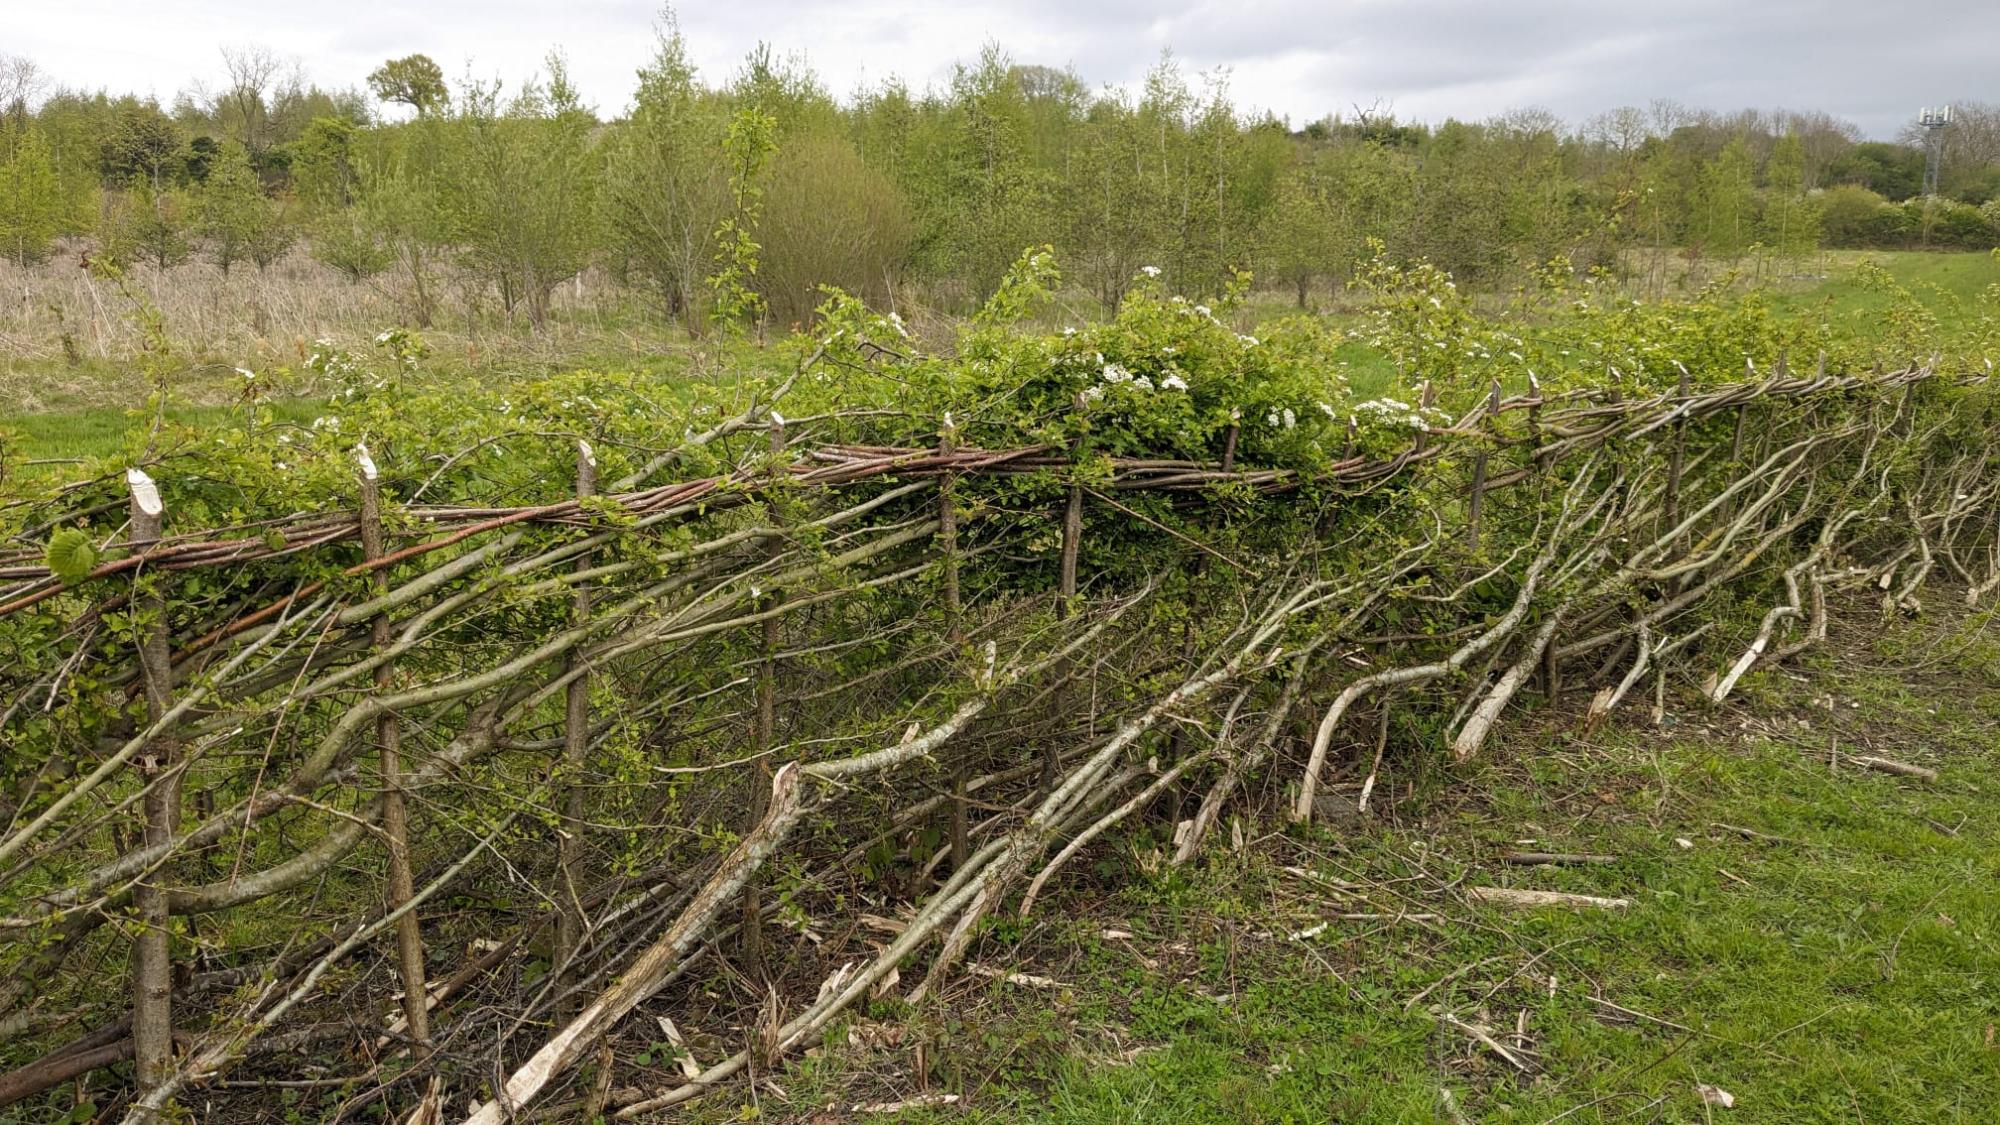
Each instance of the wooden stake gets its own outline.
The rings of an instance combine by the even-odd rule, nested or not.
[[[133,901],[137,927],[131,950],[132,1030],[136,1078],[142,1095],[162,1086],[172,1074],[173,993],[168,894],[162,885],[170,868],[164,865],[135,882]],[[133,603],[140,626],[137,655],[150,722],[158,723],[172,707],[171,644],[165,597],[154,583],[149,583],[141,570],[135,571]],[[143,839],[148,847],[163,847],[172,839],[178,819],[177,744],[163,735],[137,760],[141,781],[148,787],[143,804]],[[130,550],[139,554],[161,537],[164,507],[155,484],[145,472],[134,467],[126,472],[130,502]]]
[[[960,562],[957,552],[957,526],[954,496],[954,475],[948,472],[941,476],[939,487],[939,525],[938,540],[943,562],[945,634],[955,653],[964,643],[960,581]],[[963,867],[969,855],[969,827],[968,764],[961,753],[952,773],[952,798],[949,830],[951,863],[954,871]],[[946,412],[940,433],[939,456],[949,458],[956,449],[956,430],[950,414]]]
[[[1077,592],[1077,570],[1081,536],[1083,532],[1083,487],[1080,481],[1072,483],[1069,490],[1065,512],[1059,571],[1059,593],[1058,616],[1065,620],[1074,612],[1073,601]],[[1053,790],[1057,775],[1059,750],[1052,744],[1045,750],[1039,790],[1043,795]],[[1076,472],[1074,461],[1081,456],[1083,442],[1080,436],[1072,445],[1072,474]],[[1066,676],[1070,666],[1066,662],[1060,669]],[[1080,411],[1084,405],[1080,397],[1077,404]]]
[[[1066,618],[1071,612],[1071,601],[1077,593],[1077,568],[1083,524],[1083,487],[1076,483],[1069,490],[1064,520],[1059,575],[1060,614]]]
[[[581,946],[588,925],[583,917],[575,870],[580,860],[585,792],[581,776],[588,758],[590,674],[578,671],[582,656],[573,649],[565,661],[574,676],[567,685],[563,769],[566,787],[558,849],[560,907],[554,964],[566,968]],[[577,441],[576,494],[580,501],[595,495],[597,461],[588,441]],[[580,580],[573,593],[572,622],[580,627],[588,621],[591,613],[591,593]],[[588,571],[592,563],[591,553],[586,551],[575,560],[574,569],[578,574]]]
[[[1468,546],[1476,552],[1480,538],[1480,526],[1488,468],[1489,452],[1483,448],[1475,455],[1468,506],[1468,524],[1467,528]],[[1490,432],[1497,432],[1496,419],[1502,399],[1500,382],[1496,379],[1491,384],[1488,403],[1488,415],[1484,425]]]
[[[387,871],[387,906],[390,911],[399,909],[415,895],[410,859],[408,817],[403,795],[400,759],[400,722],[394,713],[384,713],[377,721],[383,829],[388,848]],[[423,943],[417,910],[402,914],[395,926],[398,963],[407,1033],[417,1045],[415,1052],[421,1058],[430,1043]],[[377,467],[365,446],[355,447],[361,486],[361,535],[364,558],[373,561],[386,553],[382,521],[380,485]],[[392,626],[385,612],[371,621],[371,643],[378,651],[392,644]],[[384,661],[373,673],[376,690],[386,695],[394,690],[393,661]],[[390,590],[389,567],[376,569],[371,582],[378,595]]]
[[[1531,370],[1528,375],[1530,402],[1527,408],[1527,428],[1529,439],[1530,458],[1534,466],[1540,467],[1543,462],[1543,455],[1541,451],[1542,426],[1541,421],[1541,387],[1537,377]]]
[[[768,811],[772,767],[764,755],[775,743],[775,663],[780,637],[779,621],[774,615],[763,622],[757,685],[757,712],[753,734],[753,751],[759,755],[751,773],[748,825],[760,823]],[[744,886],[739,938],[739,954],[744,972],[759,980],[766,976],[761,905],[762,873],[754,873]],[[784,421],[773,410],[768,435],[774,480],[780,478],[785,448]],[[768,540],[768,556],[775,559],[785,550],[780,536],[774,533]],[[780,526],[775,490],[768,508],[774,528]],[[767,595],[765,606],[774,607],[783,601],[782,591],[774,590]]]
[[[1684,465],[1684,455],[1686,419],[1685,415],[1674,422],[1671,440],[1669,471],[1663,504],[1663,524],[1670,529],[1678,523],[1678,497]],[[1689,395],[1690,385],[1689,374],[1685,367],[1681,367],[1677,385],[1677,397],[1683,404]]]

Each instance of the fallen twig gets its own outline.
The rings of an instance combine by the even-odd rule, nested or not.
[[[1611,910],[1622,910],[1631,906],[1628,899],[1548,891],[1493,887],[1468,887],[1465,894],[1475,901],[1495,905],[1528,908],[1552,906],[1586,907]]]
[[[1502,856],[1503,862],[1519,865],[1605,865],[1617,863],[1618,857],[1613,855],[1584,853],[1521,852],[1508,852]]]
[[[1852,756],[1848,760],[1854,764],[1873,770],[1916,779],[1933,784],[1938,778],[1937,770],[1876,756]]]

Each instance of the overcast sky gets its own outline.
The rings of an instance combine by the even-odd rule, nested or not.
[[[1921,106],[1961,99],[2000,100],[2000,0],[1938,0],[1918,6],[1878,0],[1420,0],[929,0],[685,0],[675,6],[696,60],[709,81],[725,79],[760,39],[784,53],[802,52],[836,95],[895,74],[916,88],[943,81],[953,64],[996,42],[1018,62],[1073,67],[1089,85],[1133,84],[1170,48],[1193,75],[1226,67],[1236,103],[1285,115],[1295,124],[1380,103],[1404,119],[1485,118],[1512,107],[1544,106],[1574,123],[1610,107],[1668,97],[1693,107],[1822,109],[1853,121],[1872,136],[1891,137]],[[651,45],[658,0],[320,0],[0,0],[0,52],[27,55],[64,85],[155,93],[164,101],[197,78],[214,83],[221,73],[217,44],[261,44],[300,60],[311,79],[325,86],[355,85],[385,57],[427,52],[455,79],[467,73],[518,80],[552,48],[562,47],[586,96],[607,116],[623,111]]]

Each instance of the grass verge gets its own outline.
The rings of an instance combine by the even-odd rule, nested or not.
[[[2000,1103],[2000,894],[2000,792],[1992,771],[2000,741],[2000,652],[1983,615],[1877,630],[1870,610],[1843,630],[1859,646],[1817,654],[1805,668],[1761,671],[1725,709],[1671,689],[1658,727],[1630,707],[1623,727],[1584,733],[1563,713],[1528,716],[1481,766],[1454,768],[1411,746],[1392,756],[1385,807],[1302,832],[1259,829],[1247,817],[1191,870],[1165,868],[1163,829],[1140,830],[1092,852],[1107,892],[1083,887],[986,933],[977,962],[1018,978],[969,976],[939,1004],[911,1013],[890,999],[754,1089],[711,1098],[697,1118],[818,1121],[1139,1122],[1991,1121]],[[1625,897],[1629,909],[1504,909],[1478,904],[1467,891],[1488,885]],[[1611,855],[1604,864],[1523,867],[1502,858],[1514,849]],[[1867,753],[1938,769],[1932,784],[1854,766]]]

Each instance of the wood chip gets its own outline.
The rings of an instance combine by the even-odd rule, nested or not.
[[[667,1041],[677,1051],[677,1064],[684,1077],[690,1080],[697,1078],[702,1073],[702,1068],[688,1047],[683,1034],[669,1017],[661,1015],[656,1017],[659,1026]]]

